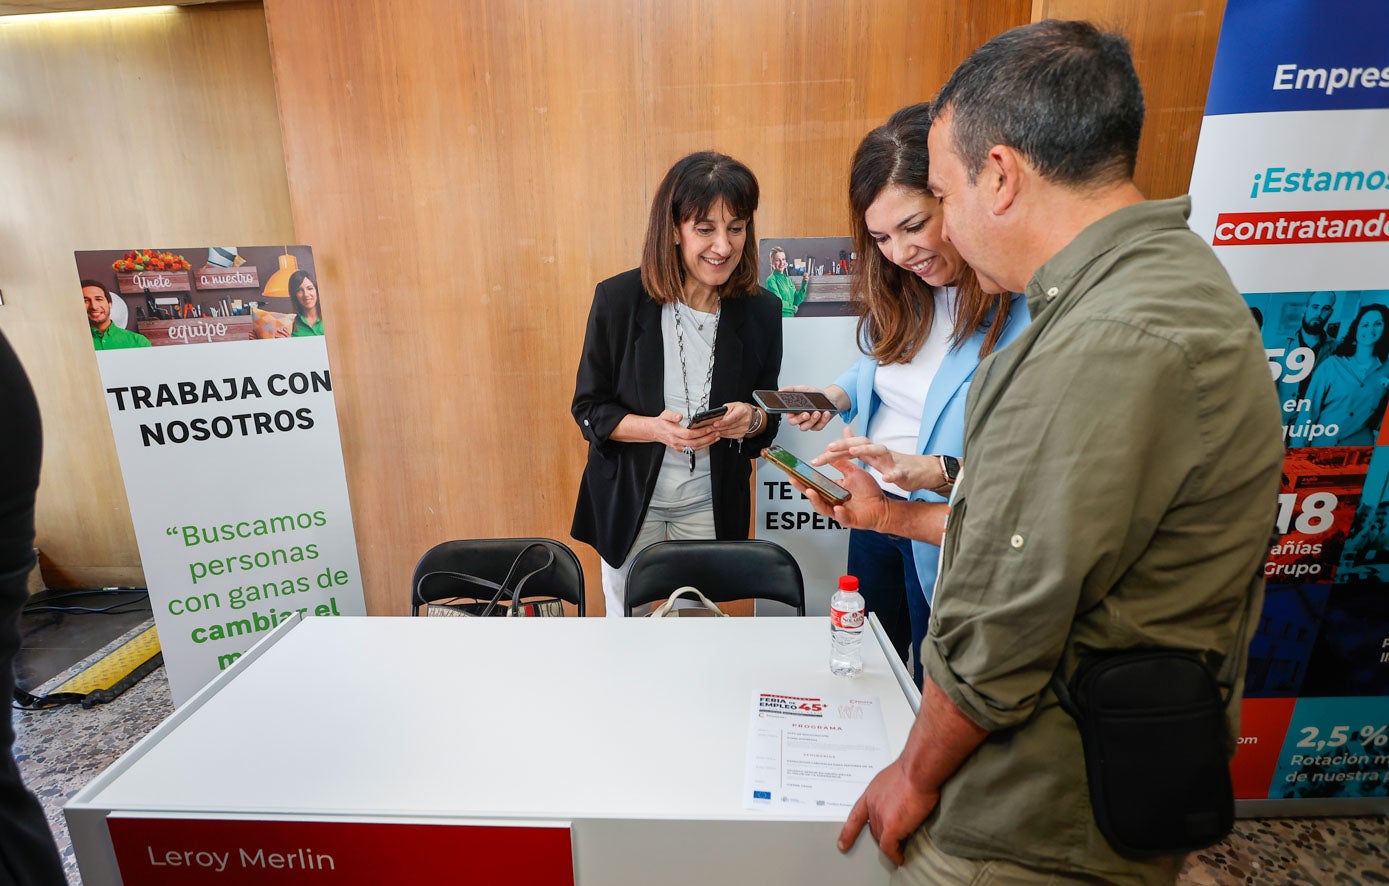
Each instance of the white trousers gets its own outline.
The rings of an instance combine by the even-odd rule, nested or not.
[[[714,539],[716,533],[712,507],[675,517],[657,507],[650,507],[624,562],[615,568],[601,559],[603,587],[607,617],[623,617],[625,613],[626,586],[631,563],[635,554],[651,544],[664,540]],[[690,602],[681,600],[677,605]]]

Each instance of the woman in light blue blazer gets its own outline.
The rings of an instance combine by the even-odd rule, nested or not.
[[[930,105],[921,103],[901,110],[863,139],[855,155],[850,178],[851,227],[857,257],[852,276],[852,301],[858,312],[859,347],[864,355],[823,392],[835,402],[846,425],[856,421],[862,435],[835,442],[817,464],[848,452],[863,461],[889,496],[942,503],[947,500],[963,445],[965,401],[971,379],[982,358],[1013,340],[1029,320],[1022,296],[990,294],[952,245],[942,238],[940,205],[927,188]],[[850,533],[848,571],[858,577],[869,612],[876,612],[904,663],[925,637],[939,554],[937,545],[856,529]],[[835,414],[819,412],[790,416],[788,421],[804,430],[822,429]],[[918,684],[922,677],[918,660],[914,670]]]

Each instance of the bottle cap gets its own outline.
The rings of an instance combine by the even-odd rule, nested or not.
[[[858,579],[854,576],[850,575],[845,575],[839,578],[838,586],[839,590],[849,592],[857,592],[859,589]]]

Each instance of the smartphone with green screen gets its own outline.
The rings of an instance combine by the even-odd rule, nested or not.
[[[774,445],[761,451],[763,458],[788,474],[800,480],[833,504],[841,504],[850,500],[852,493],[819,472],[807,462],[799,458],[782,447]]]

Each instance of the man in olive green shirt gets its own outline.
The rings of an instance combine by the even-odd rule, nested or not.
[[[113,323],[110,317],[111,305],[109,293],[101,283],[83,280],[82,285],[82,294],[91,332],[94,348],[99,351],[104,350],[151,347],[149,339],[138,333],[129,331]]]
[[[786,271],[788,263],[785,251],[779,247],[773,247],[769,255],[773,270],[766,280],[766,288],[779,297],[782,303],[782,318],[794,316],[805,297],[809,279],[808,273],[803,276],[799,287],[792,282]]]
[[[1216,671],[1230,654],[1238,657],[1238,686],[1262,600],[1261,564],[1267,556],[1283,455],[1277,399],[1250,313],[1211,251],[1186,225],[1189,199],[1146,201],[1131,181],[1144,108],[1126,41],[1084,23],[1047,21],[1008,31],[966,59],[941,92],[929,141],[932,190],[943,203],[943,233],[982,276],[1027,296],[1033,323],[1018,339],[980,364],[967,402],[964,468],[953,493],[929,633],[920,651],[926,673],[921,709],[901,755],[873,781],[847,820],[839,845],[847,851],[866,823],[883,850],[900,865],[894,883],[993,882],[1171,884],[1182,864],[1181,855],[1129,859],[1109,845],[1094,822],[1078,730],[1047,685],[1056,671],[1068,679],[1081,657],[1096,651],[1156,646],[1199,651]],[[854,497],[848,506],[825,510],[843,523],[895,534],[929,536],[930,505],[884,500],[862,471],[840,462]],[[1239,688],[1228,708],[1232,736],[1237,735]]]

